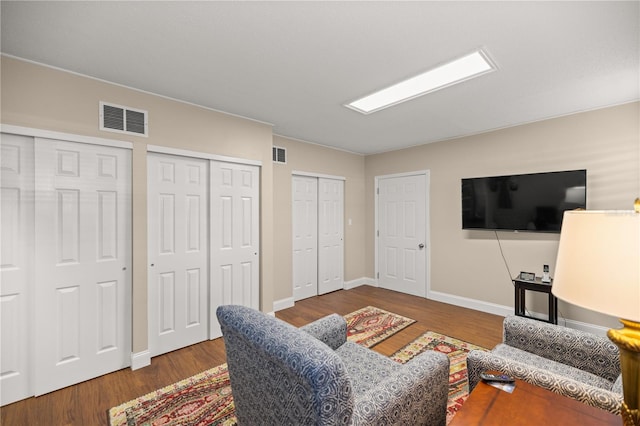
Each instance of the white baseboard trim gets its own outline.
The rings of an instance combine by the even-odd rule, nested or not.
[[[514,314],[514,308],[509,306],[500,305],[492,303],[434,291],[430,291],[426,294],[428,299],[466,308],[472,309],[483,312],[501,316],[505,316]],[[569,319],[559,318],[558,323],[564,326],[602,336],[606,336],[608,328],[596,325]],[[530,315],[537,318],[547,318],[547,314],[534,312],[530,312]]]
[[[434,291],[427,291],[427,298],[436,301],[479,311],[501,316],[506,316],[513,313],[513,308],[488,302],[481,301],[451,294]]]
[[[144,350],[146,351],[131,354],[131,369],[135,370],[151,365],[151,356],[149,350]]]
[[[349,290],[363,285],[369,285],[375,287],[377,287],[377,283],[375,279],[364,277],[362,277],[357,279],[349,281],[345,281],[344,284],[344,288],[345,290]]]
[[[293,297],[283,299],[279,300],[273,302],[273,309],[274,313],[281,310],[289,308],[294,306],[294,301]]]

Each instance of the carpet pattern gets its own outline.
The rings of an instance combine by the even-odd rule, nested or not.
[[[404,363],[423,352],[428,350],[432,350],[446,354],[450,360],[449,393],[447,408],[447,424],[448,424],[467,398],[469,393],[467,377],[467,366],[466,361],[467,353],[473,349],[486,351],[487,349],[441,334],[429,331],[424,334],[395,353],[390,358],[397,362]]]
[[[229,426],[237,424],[227,367],[227,363],[219,366],[163,388],[110,409],[108,413],[111,426],[165,426],[192,425],[196,426],[213,425]],[[368,306],[344,316],[347,323],[347,339],[367,347],[371,347],[416,321],[375,307]]]

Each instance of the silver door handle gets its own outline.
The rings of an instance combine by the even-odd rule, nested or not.
[[[421,243],[418,245],[419,249],[422,249],[426,246],[422,243]]]

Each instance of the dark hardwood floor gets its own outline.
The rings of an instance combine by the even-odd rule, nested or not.
[[[222,338],[201,343],[153,358],[150,366],[134,371],[125,369],[38,397],[34,397],[0,408],[0,422],[1,426],[27,425],[108,425],[107,410],[112,407],[218,365],[225,362],[225,353]],[[415,319],[415,323],[377,345],[373,349],[385,355],[390,355],[428,330],[445,334],[490,349],[502,340],[502,317],[369,286],[362,286],[351,290],[343,290],[297,302],[294,307],[277,312],[276,316],[296,326],[301,326],[321,317],[335,312],[343,315],[369,305]]]

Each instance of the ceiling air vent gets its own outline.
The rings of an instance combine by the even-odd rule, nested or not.
[[[273,146],[272,151],[273,158],[273,162],[279,163],[286,164],[286,150],[285,148]]]
[[[139,110],[122,106],[100,102],[100,130],[137,135],[140,136],[147,136],[147,111]]]

